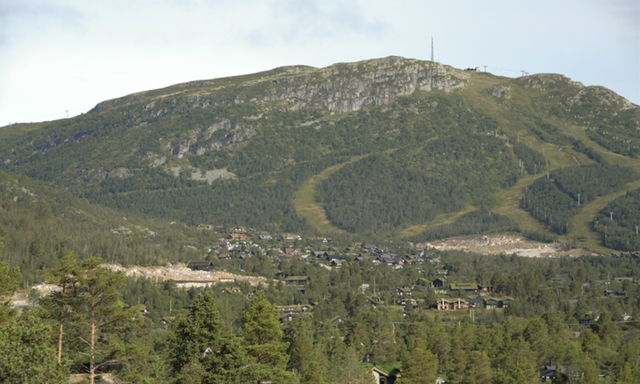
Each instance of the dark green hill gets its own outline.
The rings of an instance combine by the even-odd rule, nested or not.
[[[203,236],[209,234],[157,220],[126,214],[93,204],[47,184],[24,176],[9,174],[0,170],[0,238],[4,238],[5,256],[10,264],[21,267],[25,287],[41,280],[42,267],[56,267],[59,258],[72,251],[81,257],[98,256],[109,262],[139,265],[155,265],[171,261],[186,261],[202,255],[193,253],[182,244],[195,238],[204,241]]]
[[[603,87],[586,87],[561,75],[543,74],[510,79],[479,72],[467,72],[436,63],[391,57],[382,59],[340,64],[325,68],[287,67],[250,75],[181,84],[99,103],[93,110],[76,118],[29,125],[16,125],[0,129],[0,163],[3,170],[48,181],[90,201],[133,214],[143,214],[193,224],[201,223],[243,225],[272,230],[307,232],[327,232],[326,218],[333,230],[369,236],[410,236],[415,239],[513,229],[544,235],[548,224],[539,207],[556,198],[556,190],[537,186],[534,181],[564,167],[588,167],[598,164],[625,175],[607,190],[607,178],[593,178],[588,191],[566,185],[561,193],[570,205],[575,192],[589,198],[579,215],[567,208],[562,220],[594,218],[591,209],[616,193],[634,188],[640,169],[640,108]],[[550,229],[597,249],[600,236],[593,231],[565,223],[564,229]],[[529,188],[544,192],[536,195],[538,209],[529,207],[521,200]],[[454,215],[463,221],[457,227],[450,218]],[[303,209],[312,201],[314,209]]]

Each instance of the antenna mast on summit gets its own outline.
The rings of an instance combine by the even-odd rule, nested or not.
[[[431,61],[434,62],[434,50],[433,37],[431,37]]]

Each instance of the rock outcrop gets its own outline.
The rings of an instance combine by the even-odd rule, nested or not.
[[[284,102],[283,107],[288,110],[297,110],[307,106],[336,113],[346,113],[356,111],[367,105],[383,105],[392,103],[399,97],[418,91],[440,90],[448,92],[465,87],[468,83],[469,75],[461,71],[433,62],[426,62],[398,57],[391,57],[383,59],[366,61],[349,64],[339,64],[301,75],[300,74],[271,81],[276,85],[269,88],[263,100]]]

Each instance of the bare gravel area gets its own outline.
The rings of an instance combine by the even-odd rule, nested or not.
[[[493,254],[515,254],[525,257],[536,257],[534,258],[544,257],[578,256],[591,253],[583,249],[570,249],[563,243],[543,243],[527,239],[515,234],[497,234],[495,235],[490,235],[459,237],[440,240],[424,243],[419,245],[421,246],[434,248],[440,250],[458,250],[488,255]]]

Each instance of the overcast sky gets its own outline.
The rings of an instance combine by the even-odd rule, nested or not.
[[[640,1],[636,0],[304,0],[0,0],[0,127],[10,123],[54,120],[87,112],[100,101],[183,82],[251,73],[288,65],[323,67],[339,62],[351,62],[394,55],[429,60],[431,55],[430,38],[434,39],[436,61],[459,68],[483,66],[496,75],[518,77],[522,70],[532,73],[559,73],[588,85],[603,85],[635,103],[640,104]]]

